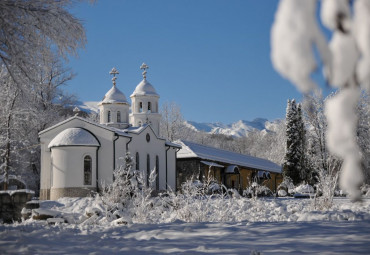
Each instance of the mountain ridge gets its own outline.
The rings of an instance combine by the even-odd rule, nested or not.
[[[274,130],[274,124],[278,120],[270,121],[265,118],[256,118],[252,121],[244,120],[239,120],[235,122],[229,124],[225,124],[221,122],[203,122],[189,121],[185,121],[185,125],[189,128],[195,131],[208,133],[213,134],[221,134],[231,136],[239,137],[243,137],[248,136],[249,133],[254,131],[269,132]],[[89,113],[93,112],[98,113],[98,102],[92,101],[88,101],[84,102],[78,101],[75,105],[85,112]]]

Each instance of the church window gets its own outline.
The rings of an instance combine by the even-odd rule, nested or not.
[[[107,122],[110,123],[111,121],[111,111],[108,111],[107,116]]]
[[[90,156],[85,156],[84,159],[84,185],[91,185],[92,183],[92,160]]]
[[[150,134],[148,132],[146,135],[146,140],[149,144],[150,140]]]
[[[146,177],[147,181],[147,186],[149,186],[149,182],[150,170],[150,156],[151,155],[147,154],[147,177],[146,175],[147,179]]]
[[[139,112],[143,112],[143,104],[141,101],[139,104]]]
[[[140,162],[139,159],[139,154],[140,153],[136,152],[136,170],[139,170],[140,166],[139,163]]]
[[[158,192],[159,188],[159,158],[157,154],[156,159],[156,189]]]
[[[121,121],[121,114],[119,110],[117,113],[117,122],[120,123]]]
[[[148,112],[151,112],[151,102],[148,102]]]

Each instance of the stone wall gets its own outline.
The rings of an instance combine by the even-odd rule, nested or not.
[[[34,192],[29,190],[18,190],[14,191],[1,191],[0,194],[0,219],[2,219],[4,223],[11,223],[14,221],[20,221],[22,217],[21,212],[22,210],[25,206],[27,202],[31,200],[34,195]]]
[[[52,188],[50,192],[50,200],[57,200],[58,198],[65,197],[86,197],[90,195],[92,195],[96,192],[96,188]]]

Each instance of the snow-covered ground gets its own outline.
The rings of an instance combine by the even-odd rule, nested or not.
[[[168,223],[152,224],[133,223],[126,225],[116,225],[111,222],[104,222],[103,218],[95,224],[88,224],[84,223],[48,225],[45,221],[37,221],[29,220],[21,223],[0,225],[0,254],[141,254],[259,254],[281,254],[285,253],[296,254],[370,254],[370,199],[366,199],[361,203],[352,203],[347,199],[335,199],[333,209],[324,212],[312,210],[312,201],[308,199],[281,198],[277,199],[259,199],[255,201],[248,199],[242,198],[234,200],[243,211],[236,212],[240,216],[234,215],[228,219],[241,219],[227,222],[185,222],[178,219],[174,216],[168,216]],[[41,209],[46,210],[52,210],[63,217],[73,219],[81,219],[85,209],[97,205],[93,198],[63,198],[56,202],[50,201],[41,202]],[[235,209],[229,213],[234,214]]]

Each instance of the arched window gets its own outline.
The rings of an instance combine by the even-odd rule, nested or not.
[[[117,113],[117,122],[120,123],[121,121],[121,114],[119,110]]]
[[[147,186],[149,186],[149,182],[150,170],[150,156],[151,155],[147,154],[147,179],[146,177],[147,181]]]
[[[158,192],[159,188],[159,158],[157,154],[156,159],[156,189]]]
[[[139,104],[139,112],[143,112],[143,104],[141,101]]]
[[[108,111],[107,116],[107,122],[110,123],[111,121],[111,111]]]
[[[151,112],[151,102],[148,102],[148,112]]]
[[[139,161],[139,154],[140,153],[136,152],[136,170],[139,170],[140,166]]]
[[[92,183],[92,160],[90,156],[85,156],[84,159],[84,185],[91,185]]]

